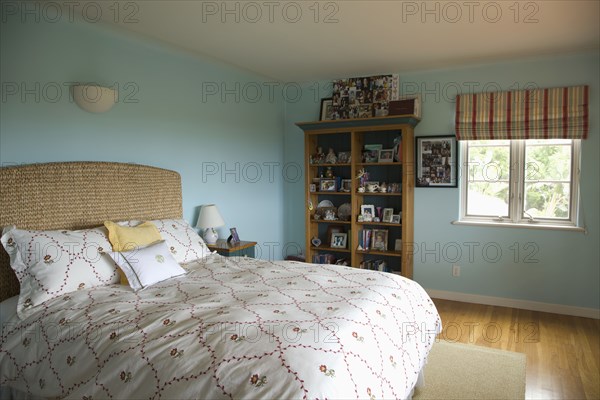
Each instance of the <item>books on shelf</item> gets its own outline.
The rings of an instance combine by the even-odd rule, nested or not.
[[[374,260],[366,260],[361,262],[359,266],[360,269],[365,269],[383,272],[397,272],[392,270],[391,270],[386,261],[381,259],[378,259]]]
[[[358,250],[367,251],[365,250],[388,251],[388,230],[376,229],[364,229],[359,232],[359,245]]]

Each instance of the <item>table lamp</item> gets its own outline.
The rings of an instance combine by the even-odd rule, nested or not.
[[[203,238],[207,244],[215,244],[218,239],[218,233],[214,228],[222,226],[225,224],[222,218],[216,205],[212,204],[208,204],[210,205],[205,205],[201,208],[197,222],[196,227],[203,229],[205,229],[203,236]]]

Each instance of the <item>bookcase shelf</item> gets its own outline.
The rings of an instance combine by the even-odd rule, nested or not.
[[[351,203],[351,221],[327,220],[313,220],[314,210],[307,209],[305,218],[306,240],[306,261],[311,262],[315,256],[329,253],[338,254],[349,259],[350,265],[357,268],[380,258],[388,265],[390,270],[409,278],[413,277],[413,267],[412,244],[414,240],[414,200],[414,128],[421,120],[413,115],[406,115],[352,120],[306,122],[297,124],[305,133],[305,197],[315,206],[327,198],[337,207],[344,203]],[[401,160],[392,162],[363,162],[363,147],[368,144],[383,144],[386,149],[398,135],[402,137]],[[351,180],[351,192],[310,192],[310,186],[328,166],[343,179]],[[357,222],[363,204],[371,204],[383,208],[394,208],[394,213],[402,212],[401,224],[385,222]],[[373,174],[375,181],[399,183],[401,191],[392,193],[368,192],[358,192],[357,174],[364,169]],[[362,230],[380,229],[387,230],[387,251],[373,249],[357,250],[362,238]],[[336,152],[350,152],[350,163],[310,163],[311,156],[317,152],[317,147],[327,150],[331,148]],[[329,243],[331,231],[335,224],[348,234],[346,248],[335,248],[322,245],[318,247],[312,246],[311,239],[317,237],[324,243]],[[395,242],[398,238],[402,240],[401,251],[395,251]],[[405,164],[412,168],[401,168]]]

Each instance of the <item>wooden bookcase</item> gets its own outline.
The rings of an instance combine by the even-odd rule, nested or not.
[[[337,258],[349,259],[350,265],[358,268],[364,260],[383,259],[391,270],[409,278],[413,276],[412,246],[414,239],[414,206],[413,202],[415,178],[414,173],[414,128],[421,120],[413,115],[404,115],[358,119],[296,123],[305,133],[305,186],[306,208],[305,222],[306,234],[306,261],[311,262],[316,254],[332,254]],[[363,162],[362,156],[365,144],[382,144],[384,149],[393,147],[393,140],[398,136],[402,137],[402,158],[400,162],[370,163]],[[394,208],[394,213],[402,212],[401,223],[365,222],[358,222],[362,204],[372,204],[380,207]],[[358,193],[359,181],[355,178],[363,167],[371,174],[371,180],[389,183],[400,183],[401,193]],[[310,190],[310,185],[329,167],[333,168],[334,176],[352,180],[349,192]],[[330,200],[336,208],[345,203],[350,203],[351,213],[349,221],[315,219],[314,215],[318,205],[322,200]],[[363,250],[358,249],[361,238],[361,231],[367,229],[388,229],[387,251]],[[332,147],[337,155],[341,152],[351,152],[350,163],[315,163],[310,161],[312,155],[316,153],[318,147],[322,147],[324,154]],[[348,232],[347,246],[343,249],[330,247],[327,231],[334,226]],[[395,239],[402,239],[402,251],[394,251]],[[312,237],[318,237],[322,243],[316,248],[311,242]]]

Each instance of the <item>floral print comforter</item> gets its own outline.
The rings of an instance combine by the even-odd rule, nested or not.
[[[136,293],[126,286],[113,285],[80,290],[46,302],[38,311],[25,320],[13,319],[4,325],[0,346],[0,384],[37,396],[86,399],[225,398],[320,398],[339,399],[362,398],[405,398],[410,395],[441,325],[435,306],[423,289],[415,282],[392,274],[331,265],[317,265],[286,261],[274,262],[242,258],[227,258],[214,254],[201,261],[185,265],[188,274],[159,283]]]

